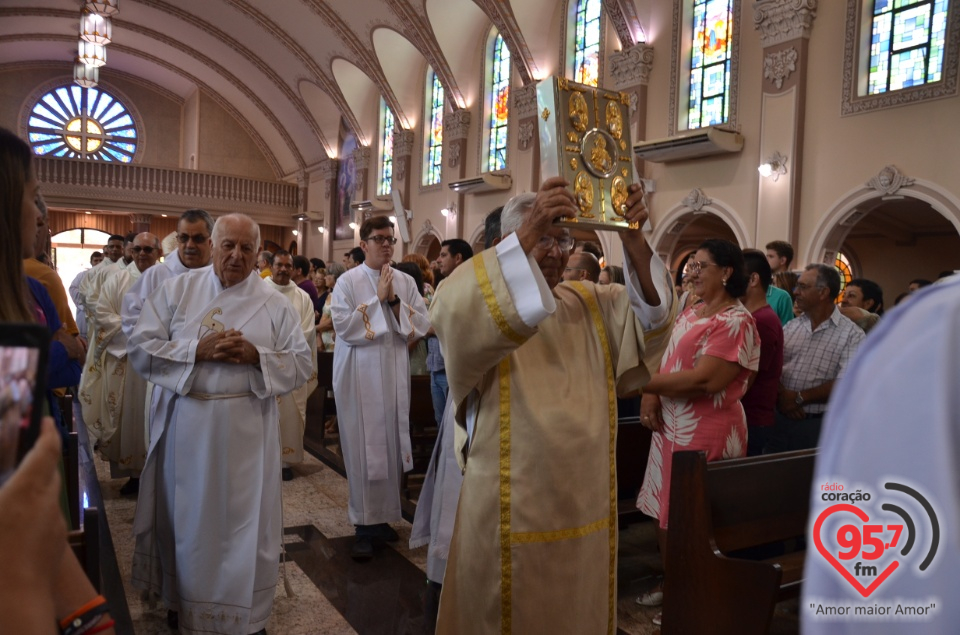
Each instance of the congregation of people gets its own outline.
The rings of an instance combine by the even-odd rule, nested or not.
[[[44,208],[28,147],[11,133],[0,130],[0,180],[3,184],[3,321],[43,323],[51,333],[49,389],[75,388],[75,415],[124,495],[137,498],[132,585],[166,605],[169,625],[183,633],[265,634],[280,576],[283,535],[281,481],[294,479],[303,460],[308,398],[318,385],[318,355],[332,355],[337,434],[350,489],[347,516],[356,533],[350,554],[358,562],[376,561],[379,545],[399,540],[402,474],[413,468],[410,428],[411,375],[427,375],[438,434],[417,507],[409,545],[428,548],[426,579],[439,596],[437,634],[495,633],[506,620],[515,632],[605,633],[616,620],[617,551],[616,444],[618,409],[633,407],[653,437],[636,507],[656,522],[660,552],[666,554],[673,453],[701,449],[709,462],[817,447],[841,376],[885,319],[884,290],[866,277],[844,280],[834,265],[793,263],[794,248],[784,240],[747,250],[721,238],[706,239],[671,272],[639,231],[617,233],[618,267],[596,242],[579,240],[555,221],[577,216],[577,204],[564,179],[547,179],[537,192],[520,194],[488,216],[482,252],[458,237],[443,241],[436,259],[409,253],[396,262],[396,227],[384,216],[369,217],[359,228],[360,244],[334,263],[264,246],[257,223],[241,213],[213,217],[201,208],[184,211],[171,238],[145,233],[112,236],[90,259],[90,266],[66,286],[40,256],[50,249]],[[64,421],[51,391],[41,440],[0,492],[0,543],[23,545],[17,560],[5,560],[8,580],[36,599],[26,608],[4,593],[0,623],[14,625],[9,632],[51,632],[57,621],[82,625],[69,633],[113,632],[108,610],[66,548],[57,472]],[[641,185],[632,185],[623,217],[642,226],[648,214]],[[662,583],[635,600],[644,607],[663,604]],[[931,282],[918,278],[896,303],[911,304],[909,294]]]

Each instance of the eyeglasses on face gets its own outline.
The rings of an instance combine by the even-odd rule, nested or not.
[[[138,254],[142,252],[148,255],[152,254],[155,250],[155,248],[150,246],[135,246],[131,249],[134,253]]]
[[[177,239],[180,244],[185,244],[189,242],[192,242],[197,245],[201,244],[207,241],[209,237],[205,235],[201,234],[190,235],[185,233],[177,235]]]
[[[689,261],[686,266],[685,269],[689,274],[694,275],[699,274],[703,268],[713,266],[720,267],[715,263],[704,262],[696,261]]]
[[[541,236],[537,244],[537,248],[544,251],[550,250],[556,244],[562,252],[567,253],[574,247],[575,241],[573,237],[568,235],[557,238],[549,235]]]
[[[371,235],[365,240],[374,243],[378,245],[382,245],[386,243],[390,245],[394,245],[397,243],[397,239],[393,237],[381,235]]]

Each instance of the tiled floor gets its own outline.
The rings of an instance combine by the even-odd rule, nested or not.
[[[287,551],[286,574],[297,597],[287,598],[282,584],[278,584],[273,614],[266,630],[272,635],[350,634],[373,635],[428,635],[433,632],[436,599],[425,581],[426,548],[411,550],[406,547],[411,525],[403,521],[394,525],[401,538],[398,543],[380,548],[372,561],[359,565],[348,556],[354,530],[346,518],[347,485],[345,479],[310,456],[305,463],[294,468],[297,478],[283,484],[285,540]],[[660,567],[651,523],[640,523],[620,531],[618,633],[645,635],[657,632],[650,619],[658,609],[638,607],[633,600],[654,584]],[[135,500],[119,496],[122,480],[109,480],[108,466],[96,460],[101,490],[135,635],[171,635],[165,621],[166,611],[159,605],[144,602],[129,585],[133,543],[131,532]],[[798,632],[794,609],[780,605],[772,633],[786,635]]]

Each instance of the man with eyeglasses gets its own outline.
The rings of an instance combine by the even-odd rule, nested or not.
[[[349,487],[348,519],[356,528],[356,538],[350,554],[356,561],[372,559],[375,542],[395,542],[399,538],[389,523],[401,521],[400,476],[413,468],[409,431],[410,375],[407,342],[424,337],[430,328],[425,305],[412,277],[390,267],[395,243],[393,223],[382,215],[365,220],[360,228],[361,248],[365,256],[363,263],[341,275],[333,291],[331,313],[337,343],[334,349],[333,374],[341,444]]]
[[[132,264],[107,279],[103,284],[93,316],[100,329],[100,336],[92,344],[98,357],[102,358],[101,411],[98,448],[101,455],[110,465],[111,478],[129,478],[120,489],[121,495],[135,495],[139,488],[139,477],[146,457],[145,418],[146,381],[127,366],[127,338],[121,329],[123,298],[143,273],[155,265],[162,254],[160,240],[152,233],[140,233],[131,242]]]
[[[779,388],[775,427],[767,447],[767,453],[813,448],[818,446],[821,426],[834,385],[864,338],[864,332],[850,320],[842,315],[835,301],[840,291],[840,274],[834,266],[820,263],[807,265],[793,292],[801,315],[784,326],[783,368]]]
[[[574,281],[588,281],[594,283],[598,283],[601,270],[600,264],[596,257],[591,253],[583,251],[571,254],[562,276],[565,282]]]
[[[587,281],[560,284],[574,241],[568,230],[554,222],[580,213],[567,182],[559,177],[546,180],[538,192],[515,196],[504,208],[501,220],[502,242],[474,257],[471,266],[458,268],[437,292],[431,305],[431,320],[443,346],[450,390],[457,417],[457,445],[465,470],[440,603],[436,633],[464,635],[498,632],[504,620],[510,620],[515,633],[596,633],[616,631],[617,500],[615,455],[617,420],[616,397],[636,394],[656,370],[670,334],[676,302],[668,271],[638,230],[620,233],[628,275],[626,285],[599,286]],[[624,216],[642,226],[648,217],[640,185],[631,186]]]
[[[201,209],[189,209],[182,214],[177,224],[177,249],[166,256],[162,265],[150,268],[138,278],[123,299],[122,308],[122,327],[125,337],[129,340],[135,328],[146,299],[165,281],[192,270],[200,269],[210,265],[212,246],[211,238],[214,221],[209,213]],[[155,436],[152,430],[154,422],[153,414],[162,389],[148,382],[146,402],[149,406],[148,429],[145,434],[148,446],[150,437]]]

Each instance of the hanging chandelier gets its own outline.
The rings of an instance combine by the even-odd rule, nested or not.
[[[92,88],[97,86],[99,79],[99,67],[91,66],[86,64],[78,58],[74,64],[74,82],[80,86],[86,88]]]
[[[119,0],[94,0],[90,1],[85,1],[83,8],[88,11],[107,17],[113,16],[119,13]]]
[[[90,66],[99,67],[106,64],[106,48],[101,44],[90,42],[80,39],[78,44],[79,58],[83,63]]]
[[[112,23],[111,18],[83,9],[81,18],[80,35],[82,40],[92,43],[103,45],[109,44],[112,39]]]

